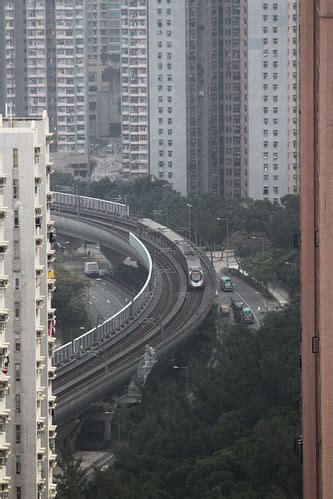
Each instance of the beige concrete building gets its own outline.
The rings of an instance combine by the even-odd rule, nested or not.
[[[54,312],[51,301],[55,285],[53,265],[54,255],[52,248],[54,226],[50,218],[50,206],[52,199],[50,188],[50,174],[52,166],[49,160],[49,145],[51,138],[46,112],[41,119],[0,118],[0,367],[0,489],[2,498],[36,498],[40,499],[55,497],[56,491],[52,476],[52,468],[55,463],[55,443],[56,427],[51,423],[56,400],[52,394],[52,380],[55,374],[55,369],[52,364],[52,353],[54,341]]]
[[[301,184],[301,237],[302,345],[302,416],[303,424],[301,441],[303,458],[303,487],[305,499],[321,498],[326,499],[333,497],[333,365],[332,361],[333,343],[332,327],[333,321],[333,291],[332,282],[333,226],[332,222],[333,210],[332,128],[333,120],[333,95],[332,91],[333,73],[333,0],[320,0],[315,3],[311,0],[301,0],[300,6],[301,18],[300,30],[301,90],[301,163],[302,167]]]

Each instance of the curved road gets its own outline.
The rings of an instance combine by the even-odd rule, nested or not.
[[[89,288],[87,295],[87,314],[92,324],[102,323],[103,321],[117,313],[120,310],[130,301],[131,297],[130,292],[116,284],[102,277],[97,278],[91,278]]]

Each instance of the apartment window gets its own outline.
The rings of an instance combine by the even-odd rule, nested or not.
[[[18,487],[16,487],[16,499],[22,499],[22,494],[21,490],[22,490],[20,486]]]
[[[13,148],[13,168],[18,167],[18,150],[17,148]]]
[[[21,474],[21,456],[16,456],[16,474]]]
[[[20,382],[21,380],[21,364],[19,363],[15,363],[15,381]]]
[[[14,211],[14,228],[18,228],[19,226],[19,212],[16,208]]]
[[[19,394],[15,394],[15,413],[21,413],[21,395]]]
[[[15,351],[20,352],[21,350],[20,336],[18,335],[16,335],[15,340]]]
[[[20,276],[18,274],[14,274],[14,286],[15,290],[19,290],[20,288]]]
[[[19,192],[18,179],[13,179],[13,198],[16,199],[19,197]]]
[[[19,302],[15,302],[14,306],[15,312],[15,320],[19,320],[20,318],[20,304]]]
[[[19,241],[15,241],[14,239],[13,246],[13,253],[14,259],[19,259]]]
[[[16,425],[15,428],[15,440],[16,444],[20,444],[21,442],[21,427],[20,425]]]

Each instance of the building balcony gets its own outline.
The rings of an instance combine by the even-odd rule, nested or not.
[[[10,410],[5,408],[1,409],[0,410],[0,425],[4,425],[7,424],[10,419]]]
[[[7,175],[3,174],[5,173],[0,173],[0,188],[5,187],[7,183]]]
[[[54,170],[53,169],[53,162],[47,162],[46,165],[46,173],[51,174],[52,174]]]
[[[8,286],[8,276],[1,276],[0,279],[0,289],[6,289]]]
[[[6,254],[8,250],[8,242],[6,241],[0,241],[0,256]]]
[[[48,279],[48,291],[52,293],[53,292],[55,291],[56,287],[55,283],[56,283],[55,279]]]
[[[36,268],[36,277],[42,277],[44,273],[44,266],[42,265],[37,265]]]
[[[36,217],[40,217],[42,214],[43,209],[43,205],[37,205],[35,208],[35,215]]]
[[[49,263],[53,263],[55,260],[55,250],[53,250],[49,249],[47,253],[47,262]]]
[[[36,361],[36,369],[39,370],[43,369],[45,366],[45,357],[40,355],[38,355]]]
[[[46,199],[47,203],[51,203],[53,202],[54,194],[53,192],[48,192],[46,195]]]
[[[3,207],[1,207],[0,210],[0,222],[5,220],[6,218],[7,208]]]
[[[37,326],[36,329],[36,337],[37,339],[41,339],[43,337],[44,333],[44,326]]]
[[[38,387],[36,390],[37,396],[37,400],[40,400],[41,401],[45,399],[45,387]]]
[[[0,489],[2,494],[9,493],[10,488],[10,484],[11,478],[6,476],[1,478],[0,479]],[[5,466],[7,461],[6,459],[0,459],[0,466]]]
[[[35,244],[37,248],[42,247],[43,243],[43,236],[38,236],[40,235],[36,236],[35,237]]]
[[[47,133],[46,134],[46,144],[49,145],[53,143],[54,142],[53,137],[53,133],[49,132]]]
[[[45,298],[44,296],[40,296],[36,298],[36,307],[38,308],[42,308],[44,306],[45,302]]]
[[[0,443],[0,458],[3,458],[7,459],[10,451],[10,444],[8,443]]]
[[[35,176],[35,186],[40,186],[42,183],[42,177],[38,175],[39,176]]]
[[[56,496],[57,491],[57,487],[56,484],[52,484],[50,485],[49,486],[49,497],[51,498],[55,498]]]
[[[55,231],[55,222],[53,221],[48,221],[47,224],[47,232],[50,233],[54,233]]]
[[[0,322],[7,322],[8,318],[9,311],[8,309],[0,308]]]

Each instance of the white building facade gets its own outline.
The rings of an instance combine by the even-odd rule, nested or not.
[[[54,134],[54,143],[53,150],[63,154],[86,154],[88,149],[88,107],[86,45],[86,0],[61,0],[51,1],[29,0],[22,2],[7,0],[0,8],[3,28],[0,33],[0,70],[2,74],[0,102],[0,106],[4,112],[5,104],[9,105],[14,116],[42,117],[43,110],[47,109],[50,117],[50,129]]]
[[[0,486],[3,498],[55,498],[56,490],[52,475],[52,469],[55,464],[55,445],[56,427],[51,423],[55,405],[55,398],[52,394],[52,381],[56,369],[52,364],[52,352],[55,339],[54,334],[55,317],[51,302],[55,285],[53,265],[54,257],[52,247],[54,226],[50,218],[50,204],[52,200],[50,189],[50,174],[52,166],[49,160],[49,143],[52,135],[48,133],[48,119],[45,111],[42,119],[24,119],[0,118],[0,342]]]
[[[255,0],[247,2],[248,18],[248,158],[249,184],[249,197],[277,202],[288,193],[297,192],[297,187],[298,169],[297,138],[293,134],[297,132],[298,96],[297,74],[298,58],[298,37],[297,30],[298,18],[296,1],[284,0],[269,2]]]
[[[187,15],[186,0],[180,0],[172,2],[166,0],[159,2],[149,2],[149,28],[148,32],[149,46],[149,58],[148,62],[149,72],[148,82],[149,88],[149,156],[150,174],[161,180],[166,180],[182,194],[187,196],[187,115],[186,46],[186,21]]]
[[[147,0],[122,0],[121,5],[121,111],[122,133],[122,150],[123,172],[125,176],[134,175],[149,175],[148,130],[148,33]]]

